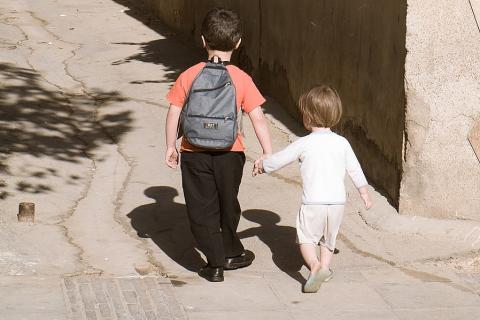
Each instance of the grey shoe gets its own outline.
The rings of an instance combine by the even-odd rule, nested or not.
[[[330,280],[333,276],[333,271],[329,269],[328,270],[322,269],[316,273],[313,274],[311,273],[307,281],[304,286],[303,291],[303,292],[308,293],[313,293],[317,292],[320,288],[323,282],[326,282]]]
[[[323,281],[323,282],[327,282],[331,280],[333,277],[334,273],[332,269],[329,269],[330,273],[328,277],[324,280]]]

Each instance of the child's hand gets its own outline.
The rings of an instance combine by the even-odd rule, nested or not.
[[[258,159],[254,162],[254,166],[252,174],[253,178],[254,177],[259,174],[263,174],[264,173],[263,164],[263,159],[261,158],[259,159]]]
[[[178,151],[174,148],[169,147],[166,152],[165,155],[165,161],[168,167],[173,168],[171,169],[176,169],[177,165],[178,165],[179,159]]]
[[[362,187],[361,186],[358,190],[363,201],[366,209],[368,210],[369,209],[372,207],[372,202],[369,196],[368,190],[366,185]]]
[[[368,192],[361,192],[360,195],[364,203],[366,209],[369,210],[372,206],[372,202],[369,196]]]

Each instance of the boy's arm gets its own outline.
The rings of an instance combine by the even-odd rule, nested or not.
[[[272,152],[272,148],[270,135],[267,122],[262,111],[261,107],[257,107],[248,113],[250,119],[252,123],[257,137],[263,150],[263,158],[271,154]]]
[[[182,109],[176,106],[171,104],[167,115],[165,131],[166,135],[166,147],[167,147],[165,155],[165,161],[168,166],[173,169],[177,168],[178,162],[178,152],[176,148],[177,133],[178,127],[178,123],[181,112]]]

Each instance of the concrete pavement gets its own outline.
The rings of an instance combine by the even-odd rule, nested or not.
[[[199,51],[185,45],[157,21],[127,1],[97,0],[0,1],[0,122],[1,179],[0,236],[0,319],[224,319],[267,319],[420,319],[477,319],[480,312],[480,261],[478,257],[480,227],[473,221],[445,221],[396,215],[382,196],[374,192],[375,206],[370,212],[363,211],[355,191],[349,185],[349,203],[338,244],[340,252],[334,259],[335,278],[314,295],[301,294],[300,287],[308,273],[296,249],[294,222],[301,192],[297,168],[290,166],[272,177],[263,176],[253,179],[250,175],[252,161],[260,154],[252,128],[247,126],[248,159],[240,196],[244,215],[239,230],[246,247],[255,251],[257,258],[250,268],[226,273],[225,283],[209,284],[193,272],[203,261],[195,247],[187,223],[179,171],[168,170],[163,164],[164,144],[163,140],[164,122],[168,105],[164,95],[179,72],[200,58]],[[270,119],[275,150],[284,146],[302,130],[273,101],[264,106]],[[15,221],[19,201],[33,201],[37,207],[37,223],[21,225]],[[153,234],[149,240],[138,236],[143,233]]]

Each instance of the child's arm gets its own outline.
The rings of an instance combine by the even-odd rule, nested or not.
[[[372,202],[369,196],[368,190],[366,186],[364,186],[358,189],[358,190],[362,199],[364,203],[365,207],[367,210],[371,208],[372,204]]]
[[[359,192],[362,199],[367,210],[373,205],[370,199],[367,187],[368,183],[355,154],[349,143],[347,141],[346,162],[346,169],[354,184]]]
[[[168,166],[173,169],[177,168],[178,162],[178,152],[176,148],[177,133],[178,127],[178,123],[181,112],[181,108],[178,107],[171,104],[167,115],[165,133],[166,131],[166,147],[167,147],[165,155],[165,161]]]
[[[255,132],[263,151],[263,155],[262,158],[271,154],[272,152],[271,140],[267,123],[262,110],[261,107],[257,107],[248,113],[250,119],[253,125]]]
[[[258,165],[259,173],[265,172],[269,173],[277,170],[300,158],[303,148],[302,149],[303,143],[301,138],[289,145],[284,149],[272,155],[261,161]]]

